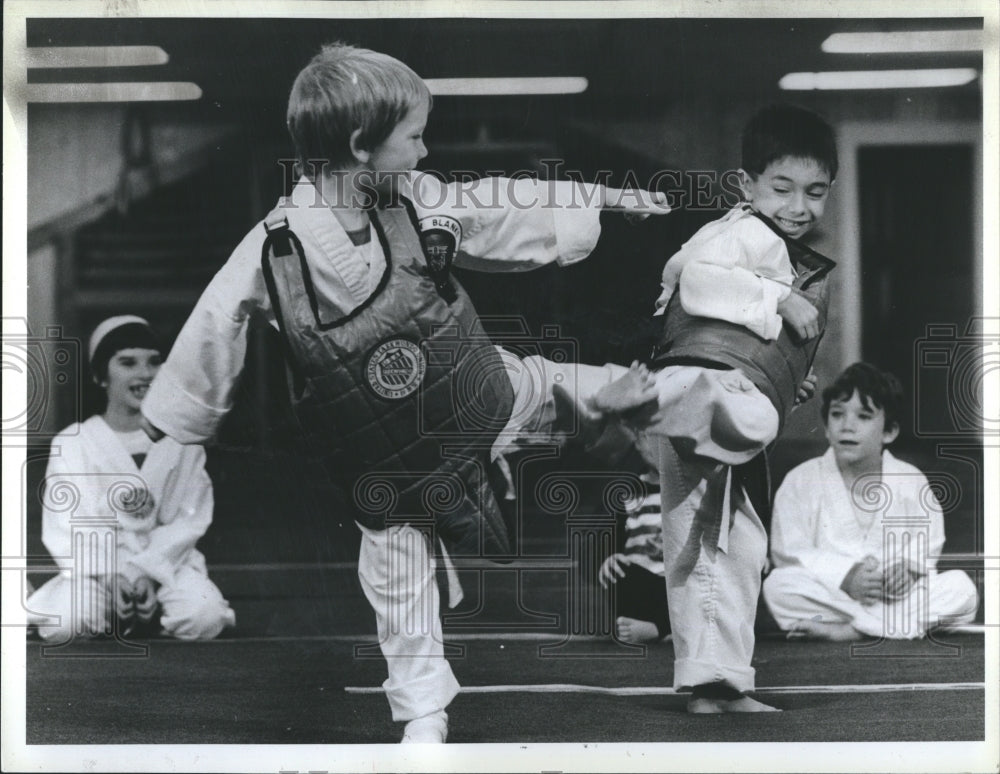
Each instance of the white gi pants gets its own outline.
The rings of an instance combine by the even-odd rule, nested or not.
[[[959,570],[931,574],[922,578],[905,598],[888,603],[879,602],[871,605],[863,605],[838,588],[831,588],[805,567],[789,566],[774,569],[764,582],[763,591],[765,600],[778,625],[784,630],[790,630],[798,620],[812,620],[831,623],[849,623],[860,632],[869,636],[890,639],[911,639],[921,637],[938,625],[953,625],[969,623],[974,619],[978,606],[978,595],[974,584],[967,574]]]
[[[772,404],[742,371],[686,366],[671,366],[654,373],[660,411],[654,425],[635,428],[659,439],[664,555],[669,613],[676,657],[674,683],[676,688],[723,681],[744,692],[754,687],[754,669],[750,666],[754,647],[754,625],[768,540],[762,523],[743,491],[731,497],[731,465],[749,462],[777,436],[780,418]],[[602,386],[622,376],[627,370],[614,364],[597,367],[527,358],[543,375],[537,388],[546,402],[540,425],[557,418],[551,397],[553,384],[559,384],[580,406]]]
[[[446,708],[461,688],[444,656],[439,593],[435,579],[436,561],[428,539],[422,532],[408,525],[392,526],[385,530],[372,530],[359,524],[362,534],[358,571],[361,586],[375,614],[380,647],[387,663],[388,679],[383,683],[394,721],[408,721]],[[537,356],[522,359],[500,349],[514,392],[514,404],[511,417],[494,446],[494,457],[525,444],[550,441],[555,414],[551,388],[557,383],[576,384],[578,370],[582,373],[587,396],[625,371],[573,364],[558,364]],[[461,596],[456,577],[450,583],[453,600]]]
[[[743,491],[732,493],[731,467],[709,460],[683,460],[668,439],[660,444],[660,463],[664,562],[669,615],[675,653],[674,688],[681,689],[721,681],[740,691],[753,690],[755,670],[750,666],[755,643],[754,624],[768,540],[762,523]]]
[[[68,575],[59,575],[45,583],[27,600],[28,622],[36,625],[41,637],[50,642],[61,643],[78,636],[84,637],[111,632],[115,605],[112,597],[111,578],[80,577],[77,582]],[[207,577],[190,566],[180,566],[170,584],[161,585],[156,592],[161,608],[161,624],[164,634],[184,640],[212,640],[227,626],[235,626],[235,614],[215,584]]]
[[[733,465],[743,464],[751,460],[776,438],[779,428],[779,416],[772,403],[740,369],[714,369],[695,366],[679,365],[665,367],[654,374],[660,409],[657,424],[642,429],[649,433],[672,438],[677,446],[685,455],[697,455]]]
[[[359,525],[362,533],[358,572],[363,590],[375,613],[380,647],[387,663],[389,678],[383,683],[394,721],[408,721],[446,708],[460,689],[445,656],[439,606],[439,594],[435,578],[436,562],[427,537],[409,525],[392,526],[385,530],[372,530]]]

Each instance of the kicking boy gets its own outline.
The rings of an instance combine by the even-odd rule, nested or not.
[[[625,376],[582,401],[582,411],[598,417],[616,415],[661,437],[660,467],[663,502],[663,541],[669,614],[675,651],[674,688],[693,691],[687,711],[697,713],[773,711],[745,694],[754,688],[754,622],[768,540],[758,511],[767,507],[766,460],[758,456],[777,436],[794,405],[815,391],[810,366],[825,325],[827,300],[826,275],[834,264],[799,241],[820,221],[838,165],[833,129],[816,114],[791,106],[771,106],[757,113],[743,130],[740,182],[745,202],[698,231],[666,264],[658,310],[665,315],[663,336],[653,355],[651,371],[636,363]]]
[[[374,611],[389,675],[384,685],[394,720],[407,722],[403,742],[445,742],[448,705],[460,688],[443,653],[433,546],[427,535],[406,523],[387,521],[386,485],[397,487],[395,514],[425,513],[424,496],[441,508],[434,515],[436,532],[453,554],[508,554],[506,532],[485,473],[496,437],[515,435],[523,373],[487,341],[469,297],[449,274],[450,263],[509,271],[576,262],[589,254],[599,234],[599,209],[612,199],[639,213],[667,211],[648,196],[566,183],[485,179],[477,186],[447,186],[433,176],[412,174],[427,152],[422,138],[432,100],[426,85],[410,68],[388,55],[342,45],[328,45],[300,72],[292,88],[286,116],[302,174],[291,195],[248,234],[202,295],[145,400],[143,411],[155,436],[159,430],[186,444],[210,439],[230,407],[244,360],[249,315],[258,310],[279,330],[286,347],[293,406],[313,449],[332,477],[354,495],[355,517],[363,534],[359,560],[360,582]]]
[[[807,461],[790,471],[775,496],[771,545],[774,569],[763,583],[764,599],[779,625],[792,636],[846,641],[863,636],[916,639],[940,624],[963,624],[972,621],[978,607],[978,594],[970,577],[959,569],[938,573],[935,566],[945,541],[942,511],[923,473],[895,457],[886,448],[898,435],[903,388],[894,376],[864,362],[849,366],[823,394],[822,414],[830,447],[823,456]]]

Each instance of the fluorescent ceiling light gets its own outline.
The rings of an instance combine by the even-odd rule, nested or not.
[[[587,78],[580,77],[533,77],[513,78],[499,77],[495,78],[450,78],[424,79],[434,96],[490,96],[523,95],[574,94],[584,92],[588,86]]]
[[[786,90],[839,90],[862,89],[896,89],[959,86],[967,84],[977,78],[978,72],[973,68],[883,70],[865,71],[800,72],[787,74],[779,80],[779,88]]]
[[[198,100],[202,95],[202,90],[197,84],[190,82],[127,82],[123,83],[31,83],[27,85],[27,102],[32,103],[82,103],[172,101]]]
[[[95,47],[77,46],[67,47],[28,47],[27,52],[27,68],[89,68],[164,65],[170,60],[168,54],[158,46],[99,46]]]
[[[945,52],[978,51],[983,48],[983,34],[981,30],[937,30],[915,31],[873,32],[834,33],[821,44],[821,49],[828,53],[853,54]]]

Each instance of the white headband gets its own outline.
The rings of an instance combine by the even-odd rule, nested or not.
[[[90,338],[88,350],[88,357],[92,361],[97,348],[105,337],[114,330],[124,325],[131,324],[140,324],[150,328],[148,321],[140,317],[133,315],[121,315],[106,319],[95,328]]]

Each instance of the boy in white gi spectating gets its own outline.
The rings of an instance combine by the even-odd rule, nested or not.
[[[351,492],[362,537],[358,577],[376,616],[381,647],[390,674],[384,685],[394,721],[406,721],[403,742],[445,742],[448,705],[460,688],[443,653],[433,544],[425,532],[391,517],[434,509],[434,529],[452,554],[504,554],[509,545],[485,472],[495,443],[509,444],[535,400],[518,394],[519,387],[535,388],[517,359],[503,356],[486,339],[468,296],[449,273],[450,263],[515,272],[553,263],[567,265],[588,256],[599,234],[598,213],[614,192],[571,183],[486,179],[477,185],[447,186],[434,176],[413,173],[426,152],[422,137],[432,101],[426,84],[405,64],[378,52],[330,44],[301,71],[292,87],[287,116],[302,175],[288,198],[250,232],[204,292],[142,407],[154,434],[159,430],[186,444],[211,438],[232,403],[234,387],[244,364],[249,314],[260,311],[279,330],[286,347],[293,407],[314,452],[332,478]],[[639,210],[653,208],[647,195],[627,201]]]
[[[113,632],[115,614],[119,631],[153,620],[158,612],[163,633],[181,639],[211,639],[236,622],[234,613],[207,574],[205,559],[195,546],[212,522],[214,500],[211,482],[205,470],[205,452],[199,445],[184,446],[167,437],[154,444],[140,426],[140,405],[162,361],[161,348],[146,320],[128,315],[109,318],[94,329],[89,345],[90,365],[94,379],[104,390],[108,399],[104,412],[65,429],[53,440],[44,486],[42,540],[61,571],[28,598],[28,619],[47,641],[64,641],[74,637]],[[105,539],[116,539],[116,564],[110,567]]]
[[[925,476],[915,467],[896,458],[886,448],[900,432],[902,389],[896,378],[865,362],[849,366],[823,394],[822,412],[830,447],[824,455],[804,463],[789,472],[775,496],[770,554],[775,568],[764,581],[763,595],[777,623],[792,636],[846,641],[866,636],[899,639],[917,638],[939,625],[962,624],[973,621],[978,605],[978,594],[970,577],[959,569],[938,573],[935,567],[945,541],[942,511]]]

